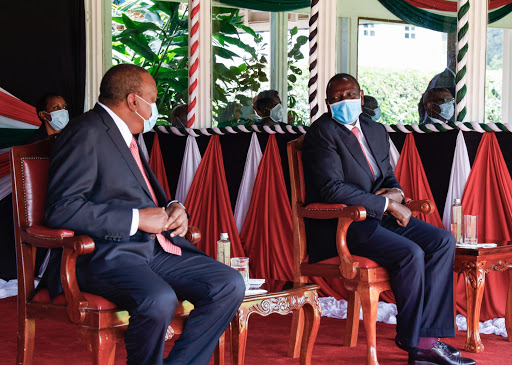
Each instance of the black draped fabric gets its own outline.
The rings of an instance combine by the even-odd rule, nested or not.
[[[86,58],[85,39],[85,13],[83,1],[75,0],[24,0],[20,1],[3,1],[0,13],[0,33],[2,37],[2,55],[0,59],[0,86],[15,96],[34,106],[41,97],[49,92],[62,95],[66,100],[70,109],[70,115],[75,116],[83,112],[85,93],[85,62]],[[11,195],[9,195],[0,202],[0,278],[5,280],[16,278],[16,262],[13,226]]]
[[[85,62],[86,58],[85,39],[85,13],[83,1],[73,0],[24,0],[22,1],[3,1],[0,13],[0,34],[2,34],[2,57],[0,57],[0,86],[22,100],[34,106],[41,97],[47,93],[61,94],[66,100],[70,109],[70,115],[75,116],[83,112],[85,93]]]

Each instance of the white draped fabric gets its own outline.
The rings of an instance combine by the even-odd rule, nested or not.
[[[256,133],[253,132],[247,156],[242,179],[239,189],[234,214],[236,224],[239,234],[241,232],[247,213],[250,203],[252,195],[255,179],[257,175],[259,165],[262,158],[261,148]]]
[[[390,147],[390,163],[393,169],[393,172],[396,168],[397,164],[400,157],[400,154],[397,149],[392,140],[389,137]]]
[[[454,199],[458,198],[462,199],[463,192],[471,169],[466,144],[464,139],[463,132],[459,131],[458,133],[450,177],[448,191],[445,203],[443,218],[443,224],[446,230],[450,230],[451,216],[451,209]]]
[[[176,192],[175,199],[181,202],[185,202],[187,196],[191,185],[202,158],[196,141],[195,137],[189,135],[187,138],[184,155],[182,163]]]

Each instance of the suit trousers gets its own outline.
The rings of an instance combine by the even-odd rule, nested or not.
[[[130,265],[123,264],[122,255],[115,258],[118,262],[109,262],[108,268],[101,272],[96,264],[93,272],[86,267],[77,272],[80,288],[84,291],[103,296],[129,312],[130,319],[125,339],[128,365],[188,364],[208,364],[220,336],[224,332],[241,303],[245,293],[245,285],[241,275],[227,265],[218,262],[204,254],[182,247],[182,256],[165,253],[156,242],[153,258],[140,257],[139,264],[133,264],[133,256],[129,258]],[[183,332],[176,341],[168,357],[164,361],[164,337],[178,305],[178,300],[188,300],[196,307],[190,314]]]
[[[455,254],[455,241],[453,235],[449,232],[412,217],[409,223],[405,228],[398,225],[394,217],[385,215],[383,219],[373,235],[366,242],[358,242],[349,238],[350,253],[372,259],[388,270],[391,277],[391,286],[396,300],[397,310],[397,336],[406,344],[411,347],[416,347],[420,337],[455,337],[453,303],[453,266]]]

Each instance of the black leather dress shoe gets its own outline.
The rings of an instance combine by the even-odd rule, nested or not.
[[[471,359],[452,355],[447,348],[442,342],[438,341],[434,345],[431,349],[427,350],[417,348],[410,352],[409,351],[408,365],[476,365],[475,361]]]
[[[401,349],[405,351],[410,352],[414,350],[415,349],[409,346],[404,343],[396,336],[395,339],[395,344]],[[455,356],[459,356],[461,355],[460,351],[456,348],[450,345],[440,341],[437,341],[443,346],[445,346],[450,353]]]

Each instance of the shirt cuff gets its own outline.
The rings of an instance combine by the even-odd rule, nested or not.
[[[132,209],[132,221],[130,231],[130,236],[132,236],[137,232],[139,223],[139,213],[138,209]]]
[[[384,208],[384,212],[386,212],[389,204],[389,198],[385,197],[386,200]]]
[[[180,201],[176,200],[173,200],[169,202],[166,206],[166,208],[170,206],[170,205],[174,203],[178,203],[186,212],[188,210],[185,207]]]

